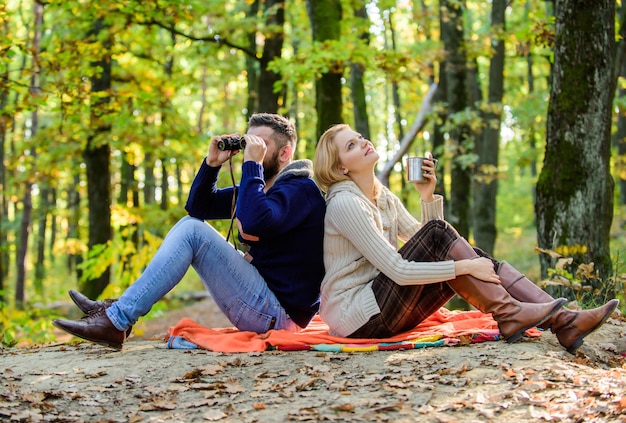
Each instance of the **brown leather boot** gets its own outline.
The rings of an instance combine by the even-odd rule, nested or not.
[[[613,299],[602,306],[591,310],[574,311],[564,308],[560,309],[541,325],[541,329],[550,329],[556,336],[560,344],[569,352],[573,354],[583,343],[584,338],[602,325],[619,305],[619,300]],[[552,297],[527,278],[507,262],[503,261],[500,264],[497,272],[500,276],[503,287],[515,298],[520,301],[534,303],[550,301]]]
[[[111,322],[103,309],[94,313],[87,315],[79,320],[67,320],[55,319],[52,323],[58,328],[80,338],[119,350],[122,349],[122,345],[126,338],[125,331],[118,330]]]
[[[111,306],[117,299],[92,300],[87,297],[81,293],[77,291],[73,290],[69,290],[69,295],[78,308],[86,315],[90,315],[105,309]],[[132,332],[132,326],[126,330],[126,338],[128,338]]]
[[[462,275],[448,282],[455,292],[466,300],[472,305],[484,313],[491,313],[493,317],[498,323],[499,330],[508,343],[513,343],[520,339],[526,330],[542,323],[563,306],[567,299],[563,298],[544,303],[522,303],[513,298],[501,285],[482,281],[469,275]],[[470,259],[479,257],[473,249],[465,239],[459,238],[452,246],[448,254],[454,260]]]
[[[81,293],[77,291],[73,290],[69,290],[68,293],[71,298],[76,305],[84,314],[88,315],[109,307],[118,300],[116,299],[94,300],[90,299]]]

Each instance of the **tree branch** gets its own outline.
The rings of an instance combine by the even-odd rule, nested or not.
[[[220,45],[224,45],[235,49],[241,51],[252,58],[258,60],[255,52],[243,46],[235,44],[222,37],[218,34],[214,34],[200,37],[179,31],[174,27],[156,20],[152,19],[142,22],[134,21],[140,25],[154,25],[167,30],[177,35],[193,41],[202,41],[214,43]]]
[[[427,116],[432,109],[434,95],[437,89],[437,83],[430,84],[429,90],[424,98],[420,109],[413,124],[408,132],[400,142],[400,147],[392,159],[391,159],[385,163],[383,169],[379,172],[377,176],[385,186],[389,186],[389,178],[391,171],[396,163],[401,160],[402,156],[406,153],[413,142],[416,136],[423,128],[427,122]]]

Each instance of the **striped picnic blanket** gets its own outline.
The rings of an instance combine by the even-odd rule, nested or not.
[[[203,326],[188,318],[181,319],[175,326],[171,327],[166,338],[168,348],[179,349],[203,349],[218,352],[304,351],[347,352],[358,352],[399,350],[494,341],[501,339],[497,324],[490,315],[477,311],[452,311],[442,308],[411,330],[386,339],[358,339],[339,337],[330,335],[328,325],[317,315],[306,328],[300,332],[294,333],[284,330],[271,330],[263,334],[241,331],[235,328],[210,328]],[[537,328],[527,330],[525,335],[538,338],[542,334]]]

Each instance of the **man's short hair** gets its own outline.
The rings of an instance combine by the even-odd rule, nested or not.
[[[274,132],[274,139],[278,145],[278,148],[288,144],[292,146],[295,151],[296,141],[297,143],[297,134],[294,125],[288,119],[281,115],[270,113],[255,113],[249,118],[248,125],[250,127],[255,127],[266,126],[272,128]]]

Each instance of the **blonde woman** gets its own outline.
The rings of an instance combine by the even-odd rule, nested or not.
[[[387,337],[411,329],[446,303],[456,293],[481,311],[492,314],[504,338],[510,343],[519,340],[527,329],[535,326],[550,327],[564,347],[572,352],[581,345],[584,337],[601,325],[617,306],[617,299],[598,309],[576,312],[562,308],[565,299],[554,299],[505,262],[500,263],[479,250],[471,247],[443,217],[443,198],[435,193],[436,177],[431,155],[424,165],[426,183],[414,184],[421,196],[422,222],[416,220],[405,208],[399,199],[377,180],[374,169],[379,156],[371,142],[344,123],[329,128],[319,139],[314,160],[314,174],[319,186],[326,192],[327,209],[325,217],[324,252],[325,276],[322,283],[320,313],[334,335],[349,337],[372,338]],[[398,250],[399,240],[405,244]]]

